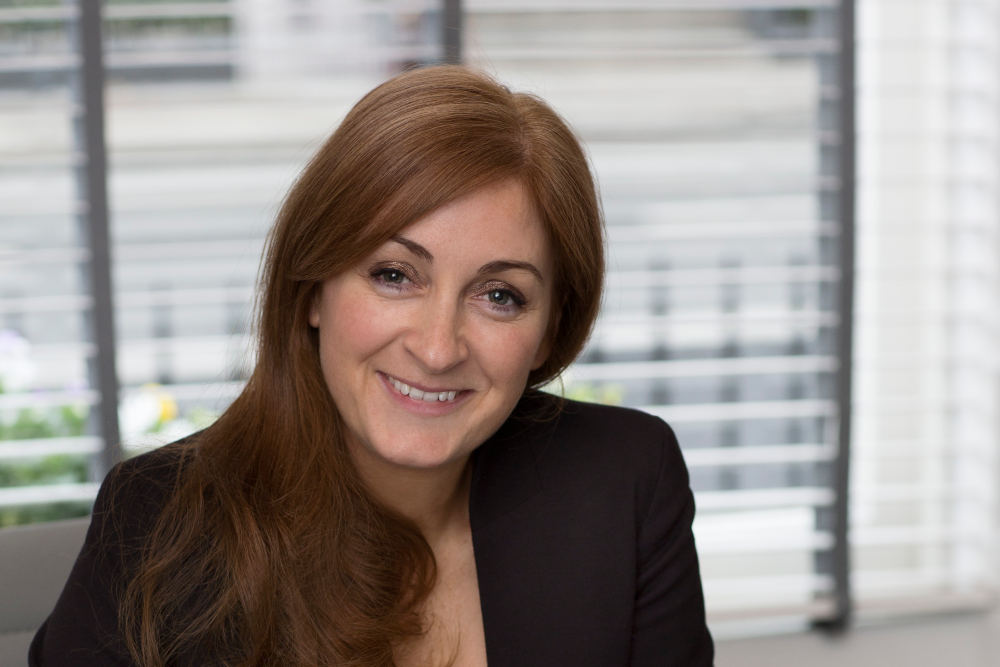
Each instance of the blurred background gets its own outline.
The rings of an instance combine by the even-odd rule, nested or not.
[[[996,617],[1000,406],[998,394],[998,168],[1000,164],[1000,0],[105,0],[0,0],[0,541],[17,526],[86,516],[109,464],[208,426],[239,391],[246,376],[255,282],[265,237],[284,193],[311,154],[363,93],[406,67],[462,61],[551,102],[582,135],[600,183],[607,221],[609,275],[601,318],[584,356],[552,390],[578,399],[633,406],[661,416],[675,428],[684,451],[698,506],[695,527],[709,614],[721,665],[1000,665],[1000,621]]]

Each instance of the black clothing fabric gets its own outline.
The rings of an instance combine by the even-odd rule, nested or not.
[[[639,411],[567,401],[557,410],[559,400],[533,392],[525,397],[499,431],[473,453],[470,512],[489,667],[613,667],[704,667],[713,665],[714,646],[706,625],[698,563],[691,527],[695,509],[684,462],[674,434],[662,420]],[[167,447],[119,464],[101,487],[85,544],[55,609],[31,643],[30,667],[135,667],[119,635],[116,597],[125,565],[136,552],[179,472],[176,455]]]

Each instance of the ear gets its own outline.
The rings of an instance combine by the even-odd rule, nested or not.
[[[308,321],[311,327],[318,329],[321,319],[321,304],[323,284],[318,282],[313,288],[310,301]]]
[[[545,336],[532,363],[531,370],[536,370],[542,366],[550,355],[552,347],[552,343],[558,331],[561,318],[562,308],[554,308],[547,329]]]

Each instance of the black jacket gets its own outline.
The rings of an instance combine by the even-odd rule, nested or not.
[[[474,452],[470,512],[489,666],[494,667],[711,666],[714,647],[705,623],[703,598],[691,525],[695,509],[686,469],[673,432],[659,419],[637,411],[568,401],[556,417],[553,399],[530,393],[496,434]],[[85,545],[53,613],[35,636],[28,661],[32,667],[134,666],[119,638],[115,592],[120,590],[123,565],[135,552],[163,500],[163,490],[177,471],[176,460],[162,450],[121,463],[109,477],[119,490],[111,495],[107,481],[99,494]]]

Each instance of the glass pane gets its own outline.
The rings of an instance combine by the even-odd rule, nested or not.
[[[0,526],[86,515],[95,492],[90,473],[102,440],[86,435],[90,405],[97,401],[88,387],[87,361],[92,352],[84,319],[90,304],[84,278],[88,253],[81,245],[82,208],[77,176],[81,166],[79,138],[73,130],[78,108],[75,100],[74,7],[56,2],[0,3],[0,207]]]
[[[349,1],[321,3],[118,2],[107,6],[108,134],[118,340],[118,371],[122,386],[121,426],[127,456],[181,437],[209,424],[238,393],[248,368],[254,288],[265,238],[284,192],[320,143],[361,95],[401,67],[438,59],[435,3]]]
[[[685,452],[699,508],[696,527],[712,624],[763,612],[806,619],[828,614],[831,480],[836,444],[837,135],[836,5],[799,7],[715,3],[708,9],[559,1],[526,4],[479,0],[467,3],[466,59],[519,89],[537,92],[561,110],[586,141],[602,187],[610,244],[606,302],[592,342],[561,388],[571,397],[634,406],[661,416],[674,426]],[[286,188],[354,101],[380,81],[404,67],[439,59],[438,2],[430,0],[325,3],[139,2],[106,3],[108,144],[122,433],[127,455],[183,436],[209,424],[238,392],[250,363],[253,292],[264,239]],[[70,6],[0,7],[0,28],[8,31],[0,74],[0,122],[32,131],[0,134],[2,281],[2,430],[0,487],[0,522],[86,512],[93,491],[87,466],[99,442],[84,435],[87,407],[86,295],[78,230],[72,82]],[[30,432],[11,430],[23,417],[48,425]],[[59,497],[77,504],[51,505]]]
[[[996,38],[997,6],[969,2],[919,10],[887,1],[859,7],[859,161],[857,345],[852,462],[852,580],[859,609],[885,610],[991,608],[995,603],[996,582],[998,397],[996,349],[998,243],[997,154],[997,62],[992,54]],[[901,20],[914,21],[900,39]]]
[[[695,525],[710,619],[718,632],[725,621],[763,612],[806,619],[829,615],[832,480],[830,463],[836,456],[835,343],[837,330],[836,33],[836,8],[768,8],[766,4],[712,3],[712,9],[629,8],[613,3],[549,2],[518,10],[503,2],[470,2],[466,46],[471,60],[519,88],[534,91],[553,103],[584,137],[599,177],[608,225],[609,273],[603,314],[584,358],[567,374],[564,390],[568,396],[633,406],[661,416],[674,427],[687,458],[698,509]]]

